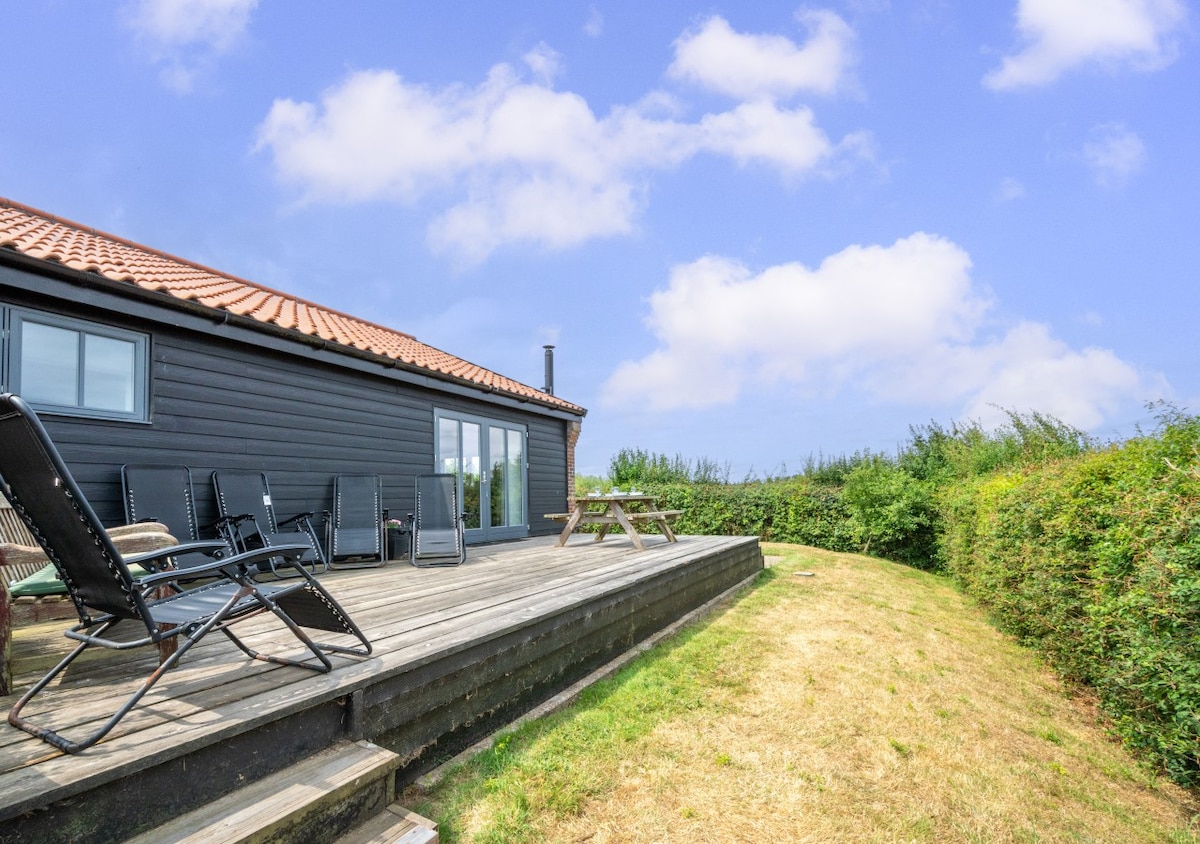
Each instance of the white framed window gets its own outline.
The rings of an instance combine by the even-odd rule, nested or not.
[[[6,313],[4,356],[7,389],[20,395],[37,410],[52,413],[132,421],[148,421],[149,371],[149,335],[39,311],[11,308]]]

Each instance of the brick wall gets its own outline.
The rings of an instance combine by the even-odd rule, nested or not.
[[[575,448],[581,432],[581,422],[573,421],[568,424],[567,443],[567,500],[564,510],[569,511],[573,504],[575,493]]]

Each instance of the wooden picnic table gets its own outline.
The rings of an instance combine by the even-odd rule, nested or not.
[[[614,525],[620,526],[639,550],[646,550],[638,526],[652,523],[657,525],[669,543],[677,540],[671,524],[683,511],[657,509],[654,496],[643,493],[607,493],[575,497],[571,513],[544,514],[546,518],[567,522],[556,543],[559,547],[564,546],[571,534],[584,525],[601,525],[594,541],[601,542]]]

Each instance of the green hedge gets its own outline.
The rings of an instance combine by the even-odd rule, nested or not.
[[[764,541],[805,544],[841,551],[855,550],[856,545],[848,523],[848,513],[842,501],[840,490],[814,485],[801,478],[779,481],[769,481],[738,484],[694,483],[649,484],[646,490],[655,495],[661,508],[683,510],[676,524],[676,531],[684,534],[757,536]]]
[[[686,482],[641,483],[666,508],[684,511],[676,526],[684,534],[753,535],[769,541],[806,544],[839,551],[866,551],[924,568],[943,570],[988,609],[1000,627],[1043,654],[1066,679],[1091,686],[1124,742],[1161,766],[1174,781],[1194,788],[1200,781],[1200,420],[1160,405],[1159,430],[1106,448],[1049,416],[1010,414],[1010,424],[992,433],[976,425],[914,428],[912,443],[894,459],[865,453],[844,464],[838,486],[819,483],[808,477],[738,484]]]
[[[1157,760],[1177,783],[1200,786],[1200,479],[1196,465],[1200,447],[1200,421],[1176,415],[1160,432],[1100,451],[1023,470],[1002,473],[942,489],[940,547],[945,566],[970,593],[991,610],[999,626],[1041,651],[1066,678],[1092,685],[1123,740]]]

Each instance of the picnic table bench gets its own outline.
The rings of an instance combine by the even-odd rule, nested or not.
[[[576,497],[572,512],[544,514],[544,518],[566,522],[557,542],[558,547],[565,545],[570,535],[584,525],[600,525],[595,541],[602,541],[612,526],[620,526],[639,550],[646,550],[638,526],[655,523],[668,542],[678,541],[673,529],[673,522],[682,514],[683,510],[661,510],[656,508],[654,497],[643,493],[612,493],[599,495],[595,494]]]

